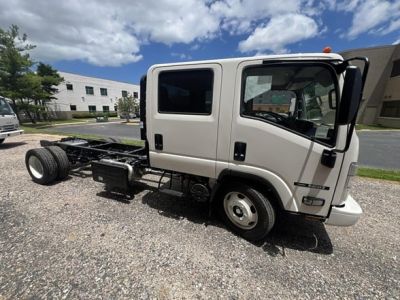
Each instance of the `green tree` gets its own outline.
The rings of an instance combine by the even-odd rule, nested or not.
[[[17,115],[19,118],[17,103],[18,100],[22,101],[26,95],[23,91],[21,84],[25,84],[23,79],[26,74],[30,72],[30,68],[34,65],[30,57],[28,51],[33,49],[35,46],[27,43],[27,38],[26,34],[20,35],[18,26],[13,25],[6,31],[0,28],[0,95],[11,99],[17,111]]]
[[[57,99],[54,95],[59,92],[57,87],[60,83],[64,81],[64,80],[52,66],[40,62],[37,67],[36,75],[40,78],[41,91],[35,95],[34,102],[35,100],[35,105],[41,106],[41,109],[38,111],[37,116],[38,117],[45,115],[47,116],[46,111],[47,113],[47,108],[46,104],[52,100]]]
[[[18,81],[19,92],[22,96],[19,100],[17,104],[18,109],[24,111],[32,123],[36,123],[36,119],[40,119],[37,117],[44,111],[44,107],[39,103],[41,99],[47,95],[42,88],[42,84],[41,77],[32,72],[24,74]]]
[[[128,94],[127,97],[123,97],[118,99],[118,109],[119,115],[126,118],[127,122],[129,122],[130,118],[130,114],[133,114],[137,112],[139,108],[139,104],[137,100],[130,94]]]
[[[41,100],[48,101],[52,100],[57,98],[52,95],[59,92],[57,87],[60,83],[64,81],[64,79],[59,75],[57,70],[54,69],[51,65],[45,64],[40,62],[37,67],[37,69],[36,74],[41,77],[41,85],[43,90],[47,95],[46,97]]]
[[[35,46],[27,43],[27,34],[20,35],[18,26],[13,25],[6,31],[0,28],[0,95],[12,100],[18,117],[20,118],[19,111],[24,111],[31,121],[35,123],[37,119],[47,116],[47,103],[55,98],[54,94],[58,92],[57,87],[63,80],[55,69],[49,65],[42,63],[38,64],[36,74],[32,70],[34,63],[30,58],[29,53]]]

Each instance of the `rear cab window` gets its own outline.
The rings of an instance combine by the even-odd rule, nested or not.
[[[186,114],[209,115],[211,114],[212,110],[213,88],[214,78],[213,70],[209,69],[198,69],[194,70],[182,70],[164,71],[160,72],[158,79],[158,113],[177,114]]]

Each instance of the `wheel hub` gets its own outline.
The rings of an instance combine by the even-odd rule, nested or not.
[[[44,173],[43,166],[39,159],[35,156],[33,155],[29,157],[28,163],[31,173],[35,178],[40,179],[42,178]]]
[[[240,218],[240,216],[241,218],[244,214],[241,208],[237,206],[235,206],[234,205],[233,210],[236,216]]]
[[[226,214],[230,221],[240,228],[248,230],[253,228],[257,225],[258,219],[258,214],[256,209],[252,201],[245,195],[241,193],[237,192],[230,192],[225,196],[224,201],[224,209]]]

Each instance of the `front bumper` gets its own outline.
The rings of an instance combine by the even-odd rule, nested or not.
[[[346,199],[341,207],[332,207],[330,215],[328,219],[326,220],[325,224],[337,226],[351,226],[357,223],[358,220],[362,214],[362,210],[359,204],[353,199],[351,195],[348,195]]]
[[[15,131],[1,132],[0,133],[0,139],[6,139],[4,138],[15,136],[20,135],[25,131],[21,130],[13,130]]]

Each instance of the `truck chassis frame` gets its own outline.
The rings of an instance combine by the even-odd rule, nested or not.
[[[210,200],[211,191],[206,178],[191,175],[167,170],[161,170],[151,167],[149,163],[147,146],[141,146],[122,144],[113,139],[107,140],[102,140],[82,139],[74,137],[67,137],[57,141],[40,140],[41,147],[57,146],[64,150],[71,165],[71,169],[78,170],[91,166],[92,174],[94,180],[105,184],[105,189],[109,192],[121,194],[130,199],[132,187],[135,183],[142,183],[148,181],[141,176],[151,174],[159,176],[157,187],[158,191],[172,196],[181,197],[190,196],[200,202],[206,202]],[[164,178],[169,178],[167,184],[163,184]]]

